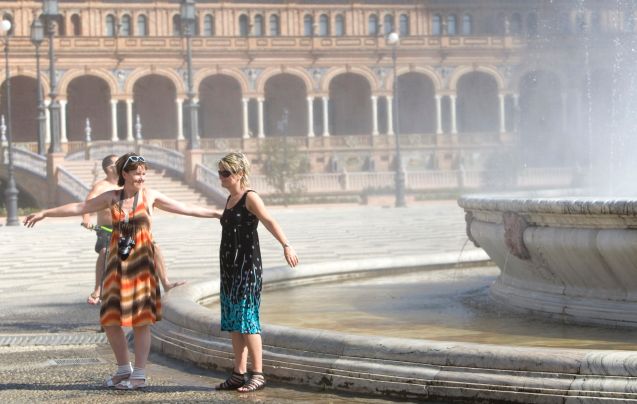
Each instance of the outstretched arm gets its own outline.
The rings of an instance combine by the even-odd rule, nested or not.
[[[275,238],[282,245],[286,261],[291,267],[295,267],[299,261],[294,248],[288,243],[287,238],[276,220],[268,212],[263,201],[259,195],[254,192],[249,192],[247,196],[246,208],[252,213],[263,223],[266,228]]]
[[[190,216],[206,218],[221,218],[221,212],[219,211],[204,207],[193,205],[183,203],[168,197],[160,192],[153,190],[147,190],[148,194],[148,198],[152,201],[151,204],[155,207],[173,213]]]
[[[60,217],[77,216],[82,214],[95,212],[109,207],[112,196],[112,191],[108,191],[94,198],[83,202],[67,204],[54,208],[42,210],[42,211],[28,215],[24,221],[24,225],[28,227],[32,227],[39,221],[47,217]]]

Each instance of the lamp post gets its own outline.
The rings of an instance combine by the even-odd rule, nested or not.
[[[57,99],[57,89],[55,65],[54,35],[55,33],[55,21],[59,15],[58,0],[43,0],[43,10],[42,15],[45,19],[46,26],[49,40],[49,67],[50,87],[51,87],[49,108],[50,114],[50,124],[51,140],[48,153],[61,153],[60,140],[60,105]]]
[[[31,26],[31,41],[35,48],[36,64],[37,86],[37,108],[38,112],[37,121],[37,130],[38,154],[43,155],[45,154],[45,144],[46,122],[45,109],[43,101],[43,97],[41,83],[40,56],[39,49],[44,39],[44,27],[39,18],[35,18]]]
[[[196,13],[195,4],[195,0],[181,0],[180,16],[181,20],[181,29],[182,35],[186,38],[187,50],[187,93],[186,114],[187,120],[188,150],[199,149],[198,130],[198,106],[194,101],[195,94],[193,86],[192,52],[191,45],[191,38],[194,33]]]
[[[397,48],[400,40],[398,32],[391,32],[387,38],[387,43],[392,46],[393,81],[392,92],[392,100],[393,104],[392,109],[392,119],[395,136],[395,207],[402,207],[406,206],[405,197],[405,174],[403,170],[400,145],[400,130],[398,108],[399,108],[398,95],[398,82],[396,65],[397,57]]]
[[[5,74],[5,106],[6,122],[8,145],[8,180],[7,187],[4,193],[5,197],[5,204],[7,212],[7,217],[6,226],[16,226],[20,224],[17,214],[17,200],[18,192],[14,176],[13,155],[12,133],[11,122],[11,94],[9,64],[9,43],[11,24],[10,20],[3,20],[0,24],[4,37]]]

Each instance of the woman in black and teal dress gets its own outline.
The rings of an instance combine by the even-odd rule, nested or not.
[[[262,266],[257,226],[260,221],[266,228],[281,244],[286,261],[292,268],[298,264],[298,258],[294,250],[289,244],[281,228],[268,212],[260,196],[249,188],[248,176],[250,171],[249,160],[241,153],[230,153],[218,162],[220,184],[230,192],[221,220],[222,228],[222,236],[220,248],[220,265],[221,283],[220,292],[221,314],[221,330],[230,332],[235,357],[233,373],[227,380],[216,387],[217,390],[237,390],[241,392],[252,392],[263,388],[266,384],[262,371],[262,351],[261,328],[259,318],[260,296],[262,285]],[[248,355],[251,359],[252,367],[246,380]]]

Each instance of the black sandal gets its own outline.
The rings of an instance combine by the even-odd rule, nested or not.
[[[220,384],[215,387],[215,390],[235,390],[245,385],[246,381],[245,380],[245,374],[241,374],[233,371],[231,376],[227,380]]]
[[[262,389],[266,387],[266,381],[263,373],[259,372],[250,372],[250,376],[248,380],[245,385],[236,390],[241,393],[249,393],[257,391]]]

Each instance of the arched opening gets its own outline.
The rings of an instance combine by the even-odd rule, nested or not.
[[[372,119],[371,88],[370,84],[363,76],[353,73],[343,73],[333,78],[330,83],[330,120],[331,126],[330,133],[337,135],[362,134],[371,134],[372,128]]]
[[[13,141],[20,142],[37,142],[37,113],[36,96],[37,83],[34,78],[23,76],[15,76],[10,78],[11,90],[11,133]],[[1,101],[0,106],[0,114],[6,116],[7,107],[6,102],[6,79],[0,88],[0,97]]]
[[[425,75],[413,72],[398,76],[398,99],[399,107],[398,111],[400,128],[400,133],[435,133],[436,116],[435,91],[433,82]]]
[[[296,76],[286,73],[282,73],[268,79],[265,85],[265,128],[267,136],[303,136],[307,135],[307,93],[304,81]]]
[[[174,84],[168,78],[154,74],[143,77],[136,81],[133,89],[134,97],[134,115],[139,115],[142,126],[143,138],[149,139],[177,139],[177,133],[176,90]]]
[[[200,108],[199,112],[200,122],[200,131],[202,138],[210,138],[241,137],[243,132],[242,123],[242,94],[240,85],[236,79],[227,75],[219,74],[208,77],[202,81],[199,88],[200,100]]]
[[[498,88],[496,80],[491,76],[482,72],[471,72],[462,76],[458,82],[457,91],[458,95],[457,106],[458,128],[460,132],[494,132],[498,130],[499,124],[499,109]]]
[[[92,140],[109,140],[111,137],[111,126],[112,128],[110,103],[111,95],[109,85],[102,79],[95,76],[86,75],[74,79],[70,82],[67,91],[68,103],[66,109],[66,116],[67,138],[71,141],[81,141],[85,140],[85,132],[86,120],[90,119],[91,135]]]

